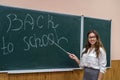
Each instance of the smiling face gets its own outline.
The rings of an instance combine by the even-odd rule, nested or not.
[[[94,46],[97,40],[96,35],[94,33],[90,33],[88,36],[88,42],[92,45],[90,46]]]

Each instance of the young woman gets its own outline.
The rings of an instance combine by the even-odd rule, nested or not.
[[[83,48],[83,52],[82,52],[80,60],[79,60],[77,56],[73,54],[68,52],[70,58],[76,61],[80,67],[84,68],[84,73],[83,80],[102,80],[103,78],[103,74],[105,73],[106,69],[107,60],[106,59],[106,53],[102,43],[98,34],[95,30],[92,30],[88,32],[87,37],[87,42],[84,49]]]

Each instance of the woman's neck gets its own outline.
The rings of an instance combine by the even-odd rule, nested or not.
[[[91,48],[95,48],[95,45],[91,45],[90,49]]]

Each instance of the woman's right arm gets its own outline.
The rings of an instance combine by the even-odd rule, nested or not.
[[[69,57],[77,62],[78,66],[80,63],[80,61],[76,55],[68,52]]]

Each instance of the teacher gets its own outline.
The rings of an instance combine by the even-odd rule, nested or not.
[[[106,52],[104,47],[97,32],[94,30],[92,30],[88,32],[87,35],[87,42],[84,49],[83,50],[81,54],[80,61],[78,58],[75,54],[71,53],[68,52],[70,58],[76,61],[80,67],[84,69],[84,73],[83,80],[103,80],[103,76],[106,70],[106,66],[107,62],[106,57]]]

